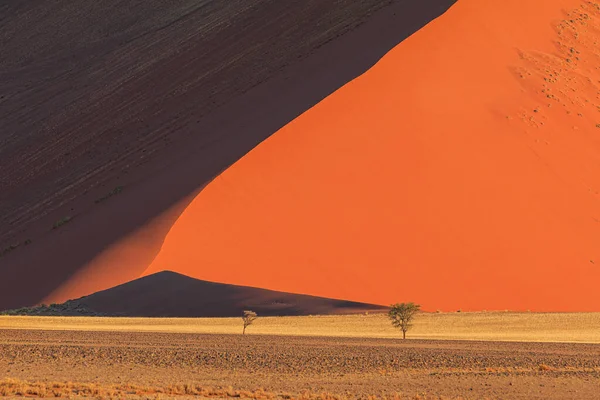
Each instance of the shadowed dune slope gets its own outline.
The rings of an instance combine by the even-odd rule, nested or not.
[[[82,295],[139,277],[157,253],[168,230],[192,196],[218,174],[267,137],[349,81],[367,70],[394,46],[447,9],[456,0],[188,0],[172,2],[145,0],[17,1],[0,1],[0,210],[0,306],[13,308],[38,302],[84,268],[108,247],[142,228],[143,232],[115,258],[121,262],[93,272],[94,278],[79,286]],[[51,229],[57,221],[63,221],[59,229]]]
[[[600,311],[600,154],[600,1],[571,0],[460,0],[448,12],[399,45],[365,75],[353,81],[276,133],[211,182],[190,204],[168,234],[161,251],[146,273],[169,269],[202,279],[383,304],[407,300],[421,303],[426,310],[483,309]]]
[[[168,271],[156,273],[67,303],[68,307],[64,308],[64,315],[75,315],[79,309],[108,316],[151,317],[234,317],[241,316],[244,310],[252,310],[260,316],[286,316],[344,314],[371,311],[384,311],[385,307],[369,304],[279,292],[250,287],[237,286],[201,281]]]

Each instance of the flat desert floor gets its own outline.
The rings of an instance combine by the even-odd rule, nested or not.
[[[0,396],[127,398],[182,398],[194,396],[209,398],[320,398],[475,399],[595,399],[600,391],[600,314],[472,313],[420,314],[408,340],[402,341],[382,315],[372,315],[260,318],[241,336],[241,319],[173,319],[0,317]]]
[[[409,336],[414,339],[459,340],[546,342],[563,342],[600,343],[600,313],[557,313],[481,312],[442,312],[438,313],[422,313],[415,320]],[[0,317],[0,329],[45,330],[132,332],[153,332],[219,334],[239,334],[242,328],[241,318],[123,318],[101,317]],[[385,314],[373,313],[364,315],[279,317],[261,317],[247,330],[249,334],[289,336],[323,336],[398,339],[401,333],[391,325]]]

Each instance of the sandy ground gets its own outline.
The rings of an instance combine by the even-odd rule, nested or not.
[[[593,343],[600,343],[600,313],[576,313],[572,314],[558,313],[543,314],[531,313],[490,312],[486,313],[423,313],[418,315],[408,336],[419,339],[494,341],[570,342]],[[0,329],[102,331],[117,332],[154,332],[216,334],[238,334],[241,329],[241,318],[133,318],[79,317],[24,317],[0,316]],[[267,335],[374,338],[399,338],[399,332],[392,327],[384,314],[363,315],[313,316],[301,317],[261,317],[248,329],[252,334]]]
[[[158,394],[221,393],[220,397],[231,397],[222,393],[224,388],[233,396],[242,391],[250,398],[280,397],[293,398],[303,394],[304,398],[364,398],[370,396],[411,399],[595,399],[600,388],[600,346],[588,344],[563,344],[439,341],[360,338],[338,338],[261,335],[219,335],[168,333],[23,330],[2,330],[0,334],[0,394],[15,394],[15,387],[34,387],[33,383],[71,395],[77,394],[107,398],[110,390],[118,392],[117,398],[154,397]],[[64,387],[66,382],[76,382],[69,387]]]

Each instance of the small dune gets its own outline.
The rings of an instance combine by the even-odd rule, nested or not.
[[[244,310],[252,310],[260,316],[295,316],[361,313],[373,311],[382,312],[387,308],[378,305],[339,300],[246,287],[202,281],[169,271],[163,271],[82,298],[48,306],[44,305],[32,308],[27,308],[6,312],[10,315],[69,316],[113,316],[136,317],[240,317]]]

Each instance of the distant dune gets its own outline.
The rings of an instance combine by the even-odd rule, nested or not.
[[[167,271],[148,276],[63,304],[33,310],[35,315],[89,315],[143,317],[240,317],[244,310],[252,310],[260,316],[294,316],[344,314],[386,310],[384,306],[272,291],[257,288],[229,285],[202,281]]]
[[[460,0],[448,12],[399,45],[366,74],[353,81],[276,133],[209,184],[180,216],[147,274],[172,266],[174,270],[202,279],[385,304],[408,300],[419,302],[428,310],[475,310],[600,311],[600,160],[600,2],[572,0]]]
[[[156,256],[169,229],[187,204],[208,182],[266,138],[343,85],[368,70],[393,47],[447,9],[456,0],[305,0],[157,1],[82,0],[75,3],[48,0],[14,1],[0,1],[0,239],[0,307],[12,308],[37,303],[55,291],[54,299],[87,294],[139,277]],[[76,280],[83,272],[94,278]],[[120,251],[105,253],[113,244]]]

